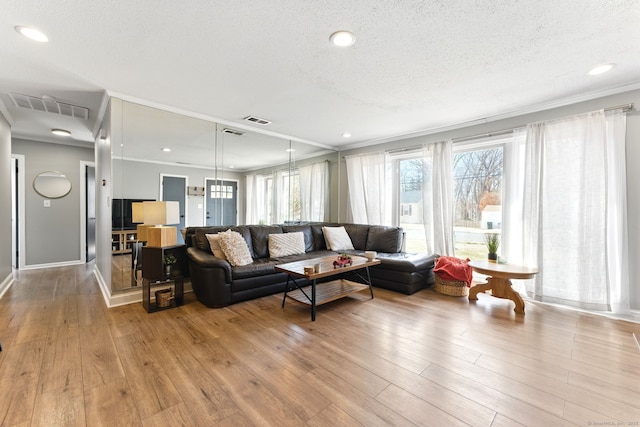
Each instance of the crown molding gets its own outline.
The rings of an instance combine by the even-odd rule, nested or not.
[[[451,125],[430,128],[414,132],[397,134],[392,136],[377,139],[373,139],[362,141],[348,145],[340,146],[340,151],[344,151],[376,145],[400,140],[435,134],[469,127],[498,121],[568,106],[640,89],[640,81],[621,86],[588,93],[563,99],[536,104],[523,108],[484,118],[480,118],[469,121],[456,123]]]

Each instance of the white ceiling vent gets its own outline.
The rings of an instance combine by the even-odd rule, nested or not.
[[[220,132],[228,134],[236,135],[240,136],[244,134],[244,132],[230,128],[225,128]]]
[[[17,107],[56,114],[71,117],[87,120],[89,117],[89,109],[85,107],[77,106],[66,103],[59,102],[55,99],[49,96],[41,98],[15,93],[9,93],[12,100]]]
[[[261,125],[266,126],[272,123],[273,122],[254,116],[248,116],[244,118],[244,120]]]

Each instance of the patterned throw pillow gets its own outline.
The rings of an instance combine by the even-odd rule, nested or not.
[[[220,246],[228,261],[233,266],[241,266],[251,264],[253,261],[246,242],[240,233],[230,230],[218,233]]]
[[[343,226],[338,227],[324,227],[322,228],[325,239],[326,244],[328,249],[334,251],[349,250],[353,250],[354,248],[353,244],[348,234]]]
[[[228,260],[227,259],[219,244],[219,235],[217,234],[205,234],[206,237],[208,241],[212,252],[215,257],[220,258],[224,260]]]
[[[268,246],[269,248],[269,254],[271,258],[305,253],[305,247],[304,234],[301,232],[292,232],[294,233],[274,234],[269,234]]]

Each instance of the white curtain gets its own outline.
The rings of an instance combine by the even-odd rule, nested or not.
[[[442,255],[454,256],[454,244],[453,227],[454,223],[453,200],[453,167],[452,140],[437,143],[425,145],[423,149],[423,195],[422,199],[423,207],[423,221],[428,251]]]
[[[263,224],[268,223],[268,213],[266,207],[267,190],[265,177],[261,175],[252,174],[246,176],[246,224]]]
[[[392,182],[388,173],[387,158],[385,152],[379,152],[345,157],[349,200],[350,221],[354,223],[388,225],[392,223],[390,188],[386,187]]]
[[[290,220],[290,190],[289,171],[277,171],[273,173],[273,224],[281,224]]]
[[[626,117],[622,111],[610,112],[599,111],[553,121],[528,125],[526,132],[526,140],[523,145],[521,134],[514,141],[514,158],[511,163],[513,182],[522,184],[521,199],[507,200],[512,206],[513,231],[521,240],[520,246],[513,237],[509,238],[508,259],[537,266],[540,272],[527,287],[527,292],[538,300],[571,305],[594,310],[604,310],[622,313],[629,311],[629,289],[627,248],[625,141]],[[517,177],[518,164],[521,174]]]
[[[253,174],[246,176],[246,214],[245,218],[246,224],[258,224],[260,219],[257,197],[259,193],[257,186],[257,175]]]
[[[325,221],[325,217],[326,205],[328,198],[329,166],[328,162],[321,162],[299,167],[300,199],[301,210],[300,215],[300,220],[305,221]]]

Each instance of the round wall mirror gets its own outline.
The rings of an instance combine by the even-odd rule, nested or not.
[[[47,198],[60,198],[66,196],[71,190],[71,181],[62,173],[55,171],[48,171],[40,173],[36,176],[33,182],[34,190],[40,195]]]

